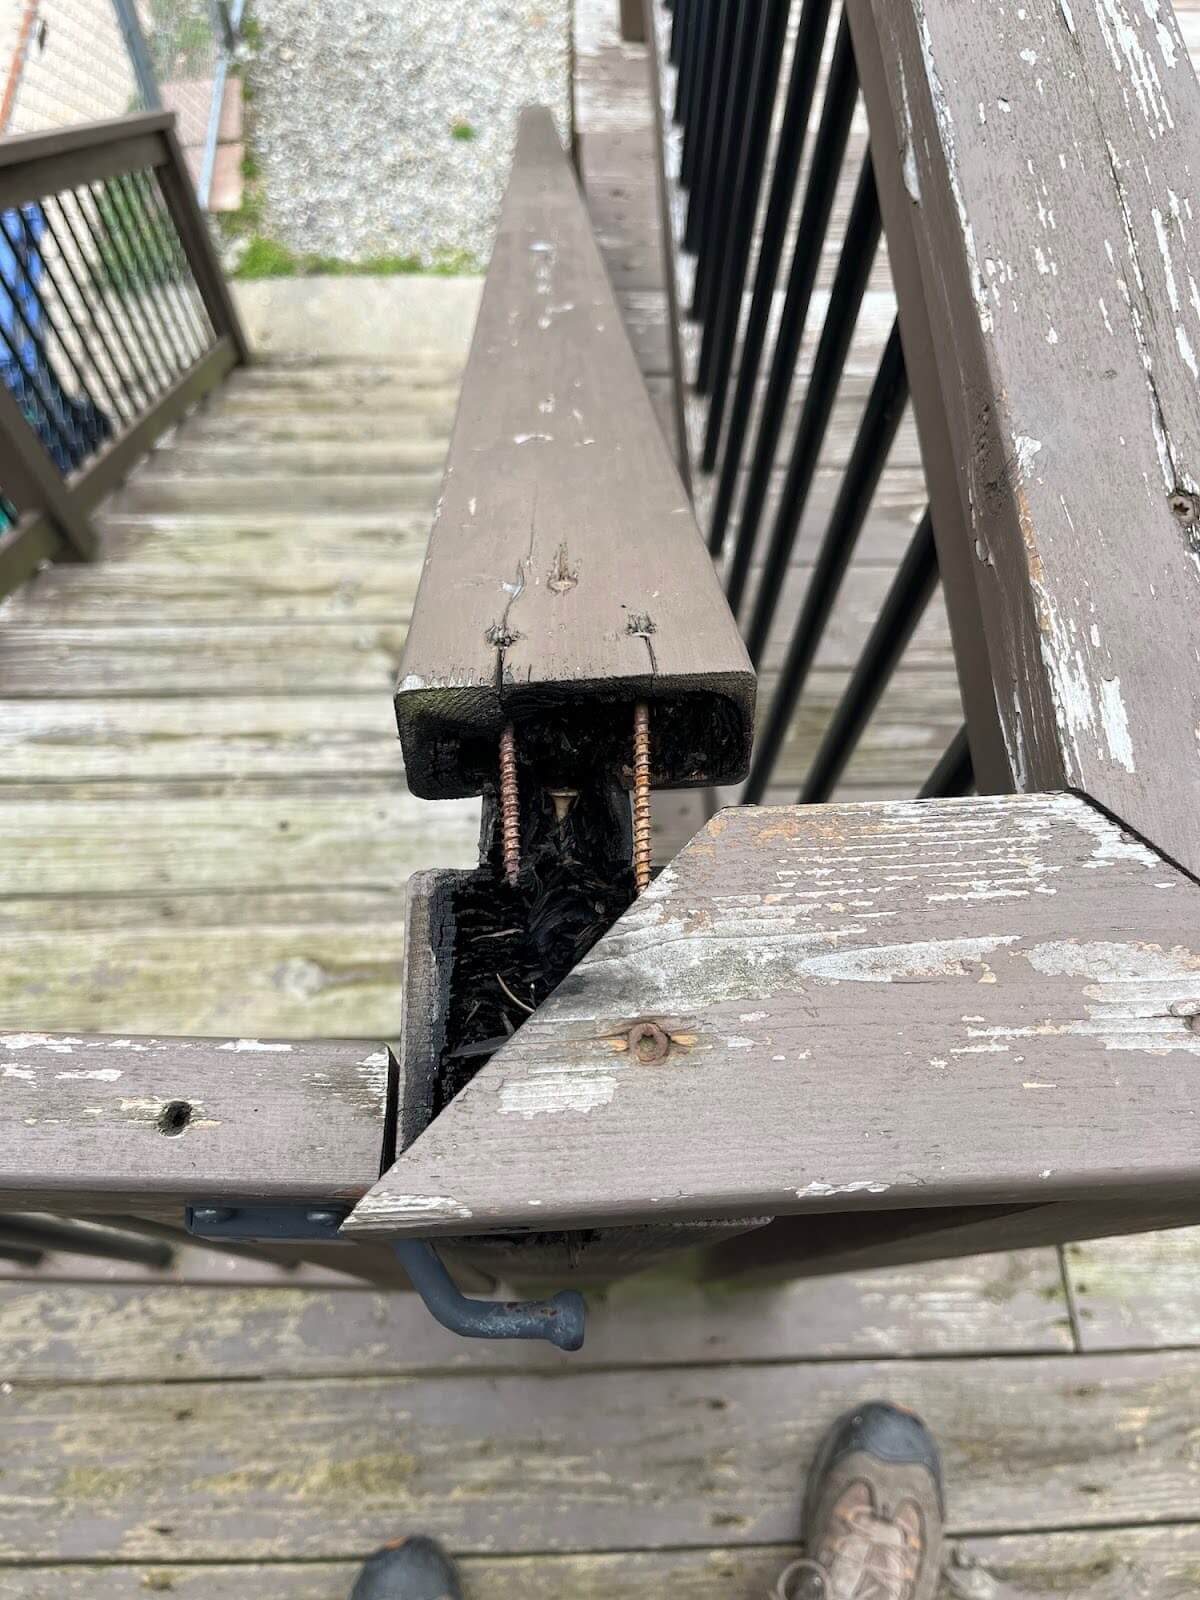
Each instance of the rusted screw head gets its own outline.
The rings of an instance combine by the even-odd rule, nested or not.
[[[1176,489],[1169,497],[1170,509],[1177,519],[1186,526],[1194,526],[1200,519],[1200,497],[1190,492]]]
[[[669,1053],[670,1039],[662,1029],[652,1022],[643,1022],[634,1025],[630,1030],[627,1037],[630,1051],[641,1063],[650,1064],[664,1060]]]

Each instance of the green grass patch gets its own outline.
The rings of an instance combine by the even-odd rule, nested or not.
[[[312,253],[296,252],[278,241],[259,235],[251,238],[234,275],[237,279],[248,280],[285,277],[332,276],[398,276],[428,273],[445,276],[476,272],[479,266],[467,251],[444,252],[428,263],[415,255],[380,254],[353,261]]]
[[[476,129],[467,121],[457,121],[451,125],[451,135],[454,140],[461,142],[472,142],[477,136]]]

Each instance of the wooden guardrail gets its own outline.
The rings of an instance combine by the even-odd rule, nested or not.
[[[1194,679],[1199,652],[1200,249],[1192,219],[1200,95],[1178,27],[1166,6],[966,6],[951,0],[767,0],[760,6],[648,0],[645,17],[664,101],[664,170],[684,261],[680,295],[694,322],[691,412],[702,411],[697,467],[713,472],[709,542],[755,665],[782,628],[784,667],[765,711],[743,800],[764,798],[907,404],[914,409],[929,497],[793,807],[719,814],[411,1144],[347,1222],[353,1235],[547,1228],[778,1218],[716,1249],[717,1269],[825,1271],[854,1260],[885,1261],[1197,1219],[1191,1081],[1200,1047],[1200,752]],[[829,799],[939,580],[949,617],[966,723],[922,789],[922,801],[808,808]],[[865,292],[884,239],[898,303],[801,604],[789,618],[782,597]],[[847,161],[853,189],[839,245],[831,225]],[[827,296],[817,293],[822,258],[836,260]]]
[[[97,540],[89,513],[167,429],[250,353],[175,137],[173,114],[159,112],[50,132],[10,137],[0,143],[0,483],[7,525],[0,534],[0,596],[10,591],[44,561],[93,557]]]

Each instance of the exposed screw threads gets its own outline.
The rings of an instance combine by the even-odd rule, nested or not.
[[[637,893],[642,893],[651,881],[651,857],[650,742],[648,705],[640,701],[634,707],[633,794],[633,863]]]
[[[518,878],[520,863],[520,826],[514,727],[509,723],[502,729],[499,751],[501,819],[504,869],[508,884],[515,886]]]

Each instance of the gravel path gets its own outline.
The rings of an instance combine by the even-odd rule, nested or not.
[[[262,37],[248,70],[254,94],[251,132],[266,201],[261,231],[293,249],[353,260],[381,254],[418,256],[428,266],[447,261],[486,263],[512,150],[516,113],[522,105],[536,101],[552,106],[564,137],[568,126],[570,0],[326,0],[320,5],[289,0],[252,0],[251,12]]]

